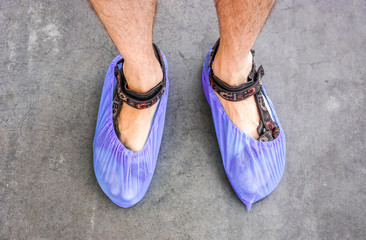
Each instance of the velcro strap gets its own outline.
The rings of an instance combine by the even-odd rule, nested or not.
[[[128,88],[128,84],[122,69],[123,68],[119,69],[118,66],[119,63],[123,63],[124,60],[122,59],[118,62],[115,68],[115,75],[117,79],[117,92],[119,99],[127,104],[132,107],[139,109],[145,109],[150,107],[157,103],[164,93],[166,88],[166,83],[165,68],[163,60],[160,52],[154,44],[155,54],[161,65],[163,72],[163,80],[148,92],[146,93],[139,93],[132,90]]]
[[[258,140],[263,141],[271,141],[279,136],[280,132],[280,129],[276,123],[273,119],[269,111],[270,111],[267,107],[265,103],[265,101],[263,93],[261,91],[255,95],[256,100],[259,112],[261,116],[261,121],[259,126],[257,130],[260,136]]]
[[[261,88],[261,78],[264,74],[263,67],[259,66],[258,73],[253,66],[252,69],[251,74],[249,74],[248,81],[236,87],[230,86],[224,82],[220,79],[213,73],[212,68],[210,68],[209,77],[210,85],[214,91],[218,93],[223,99],[230,101],[240,101],[245,99],[259,92]]]
[[[248,77],[248,81],[247,82],[235,87],[229,85],[224,82],[215,75],[212,69],[212,65],[220,44],[220,39],[218,39],[211,51],[211,55],[209,60],[209,64],[210,68],[209,77],[210,85],[214,91],[218,93],[223,99],[230,101],[240,101],[252,96],[260,91],[261,87],[261,79],[264,74],[263,66],[260,66],[256,71],[256,66],[254,62],[254,57],[255,53],[254,50],[251,50],[251,54],[253,55],[252,69]]]

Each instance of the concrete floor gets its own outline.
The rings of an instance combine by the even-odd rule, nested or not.
[[[364,0],[346,1],[283,0],[277,2],[255,46],[258,64],[263,64],[266,72],[264,83],[280,117],[287,136],[287,163],[283,178],[277,189],[267,198],[255,204],[250,213],[236,196],[225,175],[208,106],[201,87],[201,69],[206,52],[219,36],[213,1],[160,1],[155,28],[155,41],[168,57],[171,86],[164,136],[155,174],[149,190],[142,201],[130,209],[120,209],[106,197],[98,185],[93,171],[92,144],[103,81],[109,62],[119,54],[87,0],[45,1],[1,0],[0,5],[0,90],[0,239],[366,239],[366,190],[365,135],[366,45],[366,5]]]

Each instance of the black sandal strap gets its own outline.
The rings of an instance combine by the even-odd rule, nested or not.
[[[235,87],[228,85],[215,75],[212,69],[212,64],[218,49],[219,43],[219,39],[214,46],[212,50],[211,55],[209,62],[210,69],[209,76],[210,85],[216,93],[217,92],[223,99],[230,101],[240,101],[245,99],[259,92],[261,87],[261,79],[264,73],[262,65],[259,67],[258,72],[263,74],[257,74],[255,67],[254,60],[252,69],[248,77],[248,81],[247,82]],[[252,54],[254,59],[254,51],[252,50]]]
[[[260,124],[257,129],[259,136],[258,141],[271,141],[278,137],[280,133],[280,129],[276,123],[273,119],[269,109],[267,108],[265,96],[263,94],[262,85],[261,80],[264,74],[264,70],[261,65],[257,71],[254,59],[255,51],[251,50],[253,57],[252,68],[250,73],[248,77],[248,81],[242,85],[234,87],[227,84],[220,79],[214,75],[212,68],[212,64],[218,49],[219,43],[220,38],[216,43],[212,49],[210,58],[209,63],[210,68],[209,77],[210,85],[214,91],[220,95],[223,99],[230,101],[239,101],[244,100],[249,97],[254,95],[256,100],[257,105],[261,118]]]
[[[157,103],[158,101],[163,95],[166,89],[166,83],[165,66],[162,55],[160,51],[155,44],[153,44],[155,55],[159,62],[161,66],[163,74],[163,78],[161,82],[154,87],[147,93],[138,93],[128,88],[128,84],[123,71],[123,66],[121,69],[117,66],[125,61],[123,58],[116,63],[115,70],[115,75],[117,82],[114,90],[113,97],[113,119],[114,127],[116,134],[119,139],[120,133],[118,128],[117,119],[120,113],[123,102],[134,108],[139,109],[145,109],[150,107]]]
[[[270,114],[265,102],[266,101],[262,91],[262,89],[259,93],[255,94],[255,97],[261,118],[260,125],[259,125],[257,130],[260,136],[258,140],[263,141],[271,141],[275,139],[279,136],[280,130],[278,126],[272,118],[271,114]]]
[[[118,62],[115,68],[115,75],[117,79],[117,89],[117,93],[119,96],[120,100],[133,107],[137,109],[145,109],[150,107],[157,103],[164,93],[166,88],[166,84],[165,67],[164,62],[162,59],[161,53],[155,45],[154,46],[155,54],[161,66],[163,73],[163,80],[148,92],[146,93],[138,93],[128,88],[128,84],[127,82],[122,68],[120,69],[118,68],[118,64],[121,63],[123,64],[124,60],[123,58]]]
[[[251,74],[249,75],[248,80],[247,82],[235,87],[231,86],[228,85],[216,76],[213,72],[212,68],[211,68],[209,73],[209,77],[210,85],[213,89],[216,92],[223,98],[229,101],[240,101],[245,99],[259,92],[261,87],[261,75],[259,75],[259,77],[250,78]],[[262,65],[258,70],[262,70],[263,69]],[[253,73],[253,68],[252,71]]]

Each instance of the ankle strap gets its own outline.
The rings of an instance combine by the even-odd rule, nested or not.
[[[117,62],[115,69],[115,74],[117,81],[116,89],[120,100],[124,102],[130,106],[139,109],[145,109],[150,107],[157,103],[164,93],[166,88],[166,84],[165,67],[163,59],[161,53],[155,44],[153,45],[156,57],[160,63],[163,73],[163,80],[148,92],[146,93],[139,93],[132,90],[128,88],[128,84],[123,72],[123,68],[119,69],[118,64],[122,63],[123,65],[124,60],[123,58]]]
[[[216,43],[212,49],[211,54],[209,62],[210,69],[209,76],[210,85],[214,91],[218,93],[223,99],[230,101],[240,101],[245,99],[257,93],[261,90],[261,79],[264,74],[264,70],[262,66],[259,67],[257,72],[254,60],[254,50],[250,50],[253,56],[252,68],[250,73],[248,77],[248,81],[238,86],[231,86],[227,84],[215,75],[212,69],[212,64],[214,59],[216,55],[219,44],[220,38]]]
[[[236,87],[230,86],[217,77],[213,72],[211,67],[209,74],[210,85],[214,91],[218,93],[223,99],[230,101],[240,101],[245,99],[257,93],[261,90],[261,79],[264,73],[262,65],[256,72],[253,67],[251,73],[248,78],[248,82],[242,84]]]

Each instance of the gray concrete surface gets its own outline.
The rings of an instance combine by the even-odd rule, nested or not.
[[[1,0],[0,5],[0,196],[0,239],[366,239],[366,197],[365,128],[366,4],[364,0],[346,1],[283,0],[277,2],[255,46],[258,64],[263,64],[266,71],[265,84],[283,124],[287,138],[287,165],[282,181],[276,190],[267,198],[254,205],[249,213],[232,190],[224,172],[208,106],[203,94],[200,77],[202,65],[206,52],[218,37],[217,21],[213,1],[160,1],[155,28],[155,41],[166,54],[169,62],[171,88],[164,136],[155,175],[146,197],[137,205],[129,209],[118,208],[107,198],[99,187],[93,172],[92,144],[103,81],[109,63],[117,55],[117,51],[87,0],[45,1]]]

